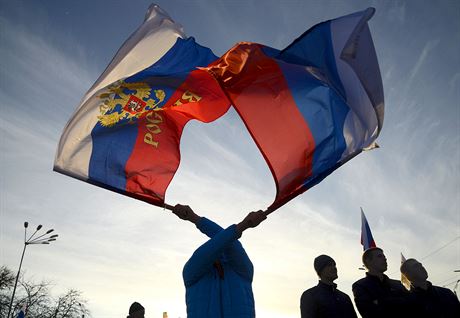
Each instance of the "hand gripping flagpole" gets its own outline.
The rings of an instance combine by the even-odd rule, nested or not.
[[[267,216],[271,213],[275,211],[278,207],[274,208],[271,207],[267,208],[264,212],[265,216]],[[171,204],[164,203],[163,208],[168,210],[173,211],[174,207],[175,206],[169,205]]]

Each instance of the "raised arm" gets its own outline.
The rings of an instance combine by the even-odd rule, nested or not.
[[[253,265],[248,256],[242,245],[239,241],[234,241],[229,247],[225,249],[227,260],[232,267],[234,271],[246,278],[247,280],[252,281],[253,275]],[[262,211],[258,211],[256,212],[252,212],[247,215],[244,220],[240,222],[237,226],[237,230],[240,237],[244,230],[258,226],[262,221],[266,219],[266,214]]]
[[[176,215],[181,219],[189,221],[194,224],[199,230],[210,238],[214,237],[218,233],[224,229],[214,222],[205,218],[201,217],[194,212],[189,206],[177,204],[173,209],[172,213]]]
[[[224,251],[230,265],[235,271],[252,282],[253,272],[253,265],[238,239],[246,229],[255,227],[267,218],[263,211],[249,213],[241,222],[224,230],[218,225],[210,220],[199,216],[188,206],[178,204],[173,208],[172,212],[180,218],[192,222],[202,232],[212,238],[196,250],[184,267],[183,275],[185,284],[189,285],[195,282],[212,269],[213,264],[221,255]]]
[[[195,225],[199,222],[200,218],[188,205],[184,205],[178,204],[176,205],[175,205],[172,211],[172,213],[179,217],[180,219],[189,221],[195,224]]]
[[[243,232],[249,228],[253,228],[257,226],[268,217],[265,211],[260,210],[256,212],[251,212],[237,225],[237,229],[241,236]]]
[[[198,248],[184,266],[183,273],[184,282],[186,286],[192,285],[202,278],[206,274],[212,270],[214,262],[218,260],[227,246],[238,239],[239,235],[236,228],[236,225],[233,225],[222,231],[221,231]]]

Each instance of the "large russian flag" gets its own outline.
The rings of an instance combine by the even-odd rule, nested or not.
[[[258,44],[243,42],[236,45],[211,66],[207,70],[216,77],[244,122],[272,171],[277,187],[277,195],[270,209],[275,209],[319,182],[333,171],[365,149],[375,147],[374,142],[382,127],[384,110],[382,81],[375,51],[367,22],[376,11],[371,8],[364,11],[321,23],[311,28],[285,49],[280,51]]]
[[[238,112],[266,160],[273,174],[277,188],[276,199],[268,210],[272,211],[319,182],[333,171],[365,149],[372,148],[382,126],[384,109],[382,83],[376,55],[367,22],[376,10],[370,9],[316,25],[283,50],[278,50],[254,43],[240,42],[219,59],[210,50],[195,43],[194,38],[186,38],[181,27],[157,6],[153,5],[149,9],[143,24],[123,45],[107,68],[86,95],[65,128],[58,146],[54,169],[70,176],[159,205],[164,205],[165,191],[178,167],[180,159],[179,144],[184,125],[191,119],[210,122],[223,115],[232,103]]]
[[[156,5],[151,5],[143,24],[122,46],[106,70],[84,97],[80,105],[66,126],[60,140],[53,170],[157,205],[163,205],[166,190],[178,167],[180,160],[179,144],[183,128],[190,119],[196,119],[206,123],[212,121],[223,115],[231,105],[216,81],[208,72],[197,69],[218,59],[210,49],[198,45],[193,38],[185,39],[180,26],[172,21],[170,17]]]

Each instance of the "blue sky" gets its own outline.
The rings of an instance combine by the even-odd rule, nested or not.
[[[448,284],[460,278],[453,271],[460,268],[460,4],[456,1],[318,1],[175,1],[156,1],[176,21],[183,25],[185,33],[220,55],[240,40],[257,42],[282,49],[299,35],[316,23],[373,6],[378,10],[369,23],[380,64],[384,85],[386,106],[384,127],[378,141],[381,148],[359,155],[319,184],[274,213],[258,229],[246,231],[241,240],[256,266],[254,286],[257,317],[298,318],[301,292],[317,283],[312,263],[317,255],[325,253],[335,258],[339,271],[338,287],[351,295],[351,284],[361,277],[360,215],[359,206],[363,207],[378,245],[384,249],[388,258],[388,275],[397,279],[400,251],[407,257],[423,258],[433,284]],[[71,287],[83,291],[95,318],[125,316],[130,303],[136,300],[145,305],[148,317],[159,317],[166,310],[171,318],[185,317],[184,290],[181,278],[182,266],[197,246],[206,239],[191,225],[182,222],[166,211],[52,172],[55,151],[62,129],[86,91],[98,77],[124,40],[142,23],[149,1],[0,1],[0,206],[1,264],[17,269],[22,247],[22,223],[26,220],[35,225],[55,228],[61,238],[52,246],[30,246],[22,266],[28,278],[54,280],[56,293]],[[181,145],[182,157],[181,166],[167,192],[167,202],[188,204],[199,214],[208,216],[224,226],[240,221],[251,210],[265,209],[273,200],[275,188],[268,168],[235,112],[230,112],[212,124],[190,123],[185,129]],[[447,244],[434,255],[430,253]]]

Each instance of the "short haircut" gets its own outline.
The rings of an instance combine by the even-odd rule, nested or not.
[[[400,270],[402,274],[407,274],[408,266],[409,263],[417,260],[413,258],[410,258],[408,259],[401,264],[400,269]]]
[[[362,261],[366,268],[368,267],[368,263],[373,257],[373,252],[375,251],[379,251],[383,252],[384,251],[380,248],[376,247],[372,247],[364,251],[364,252],[362,256]]]

